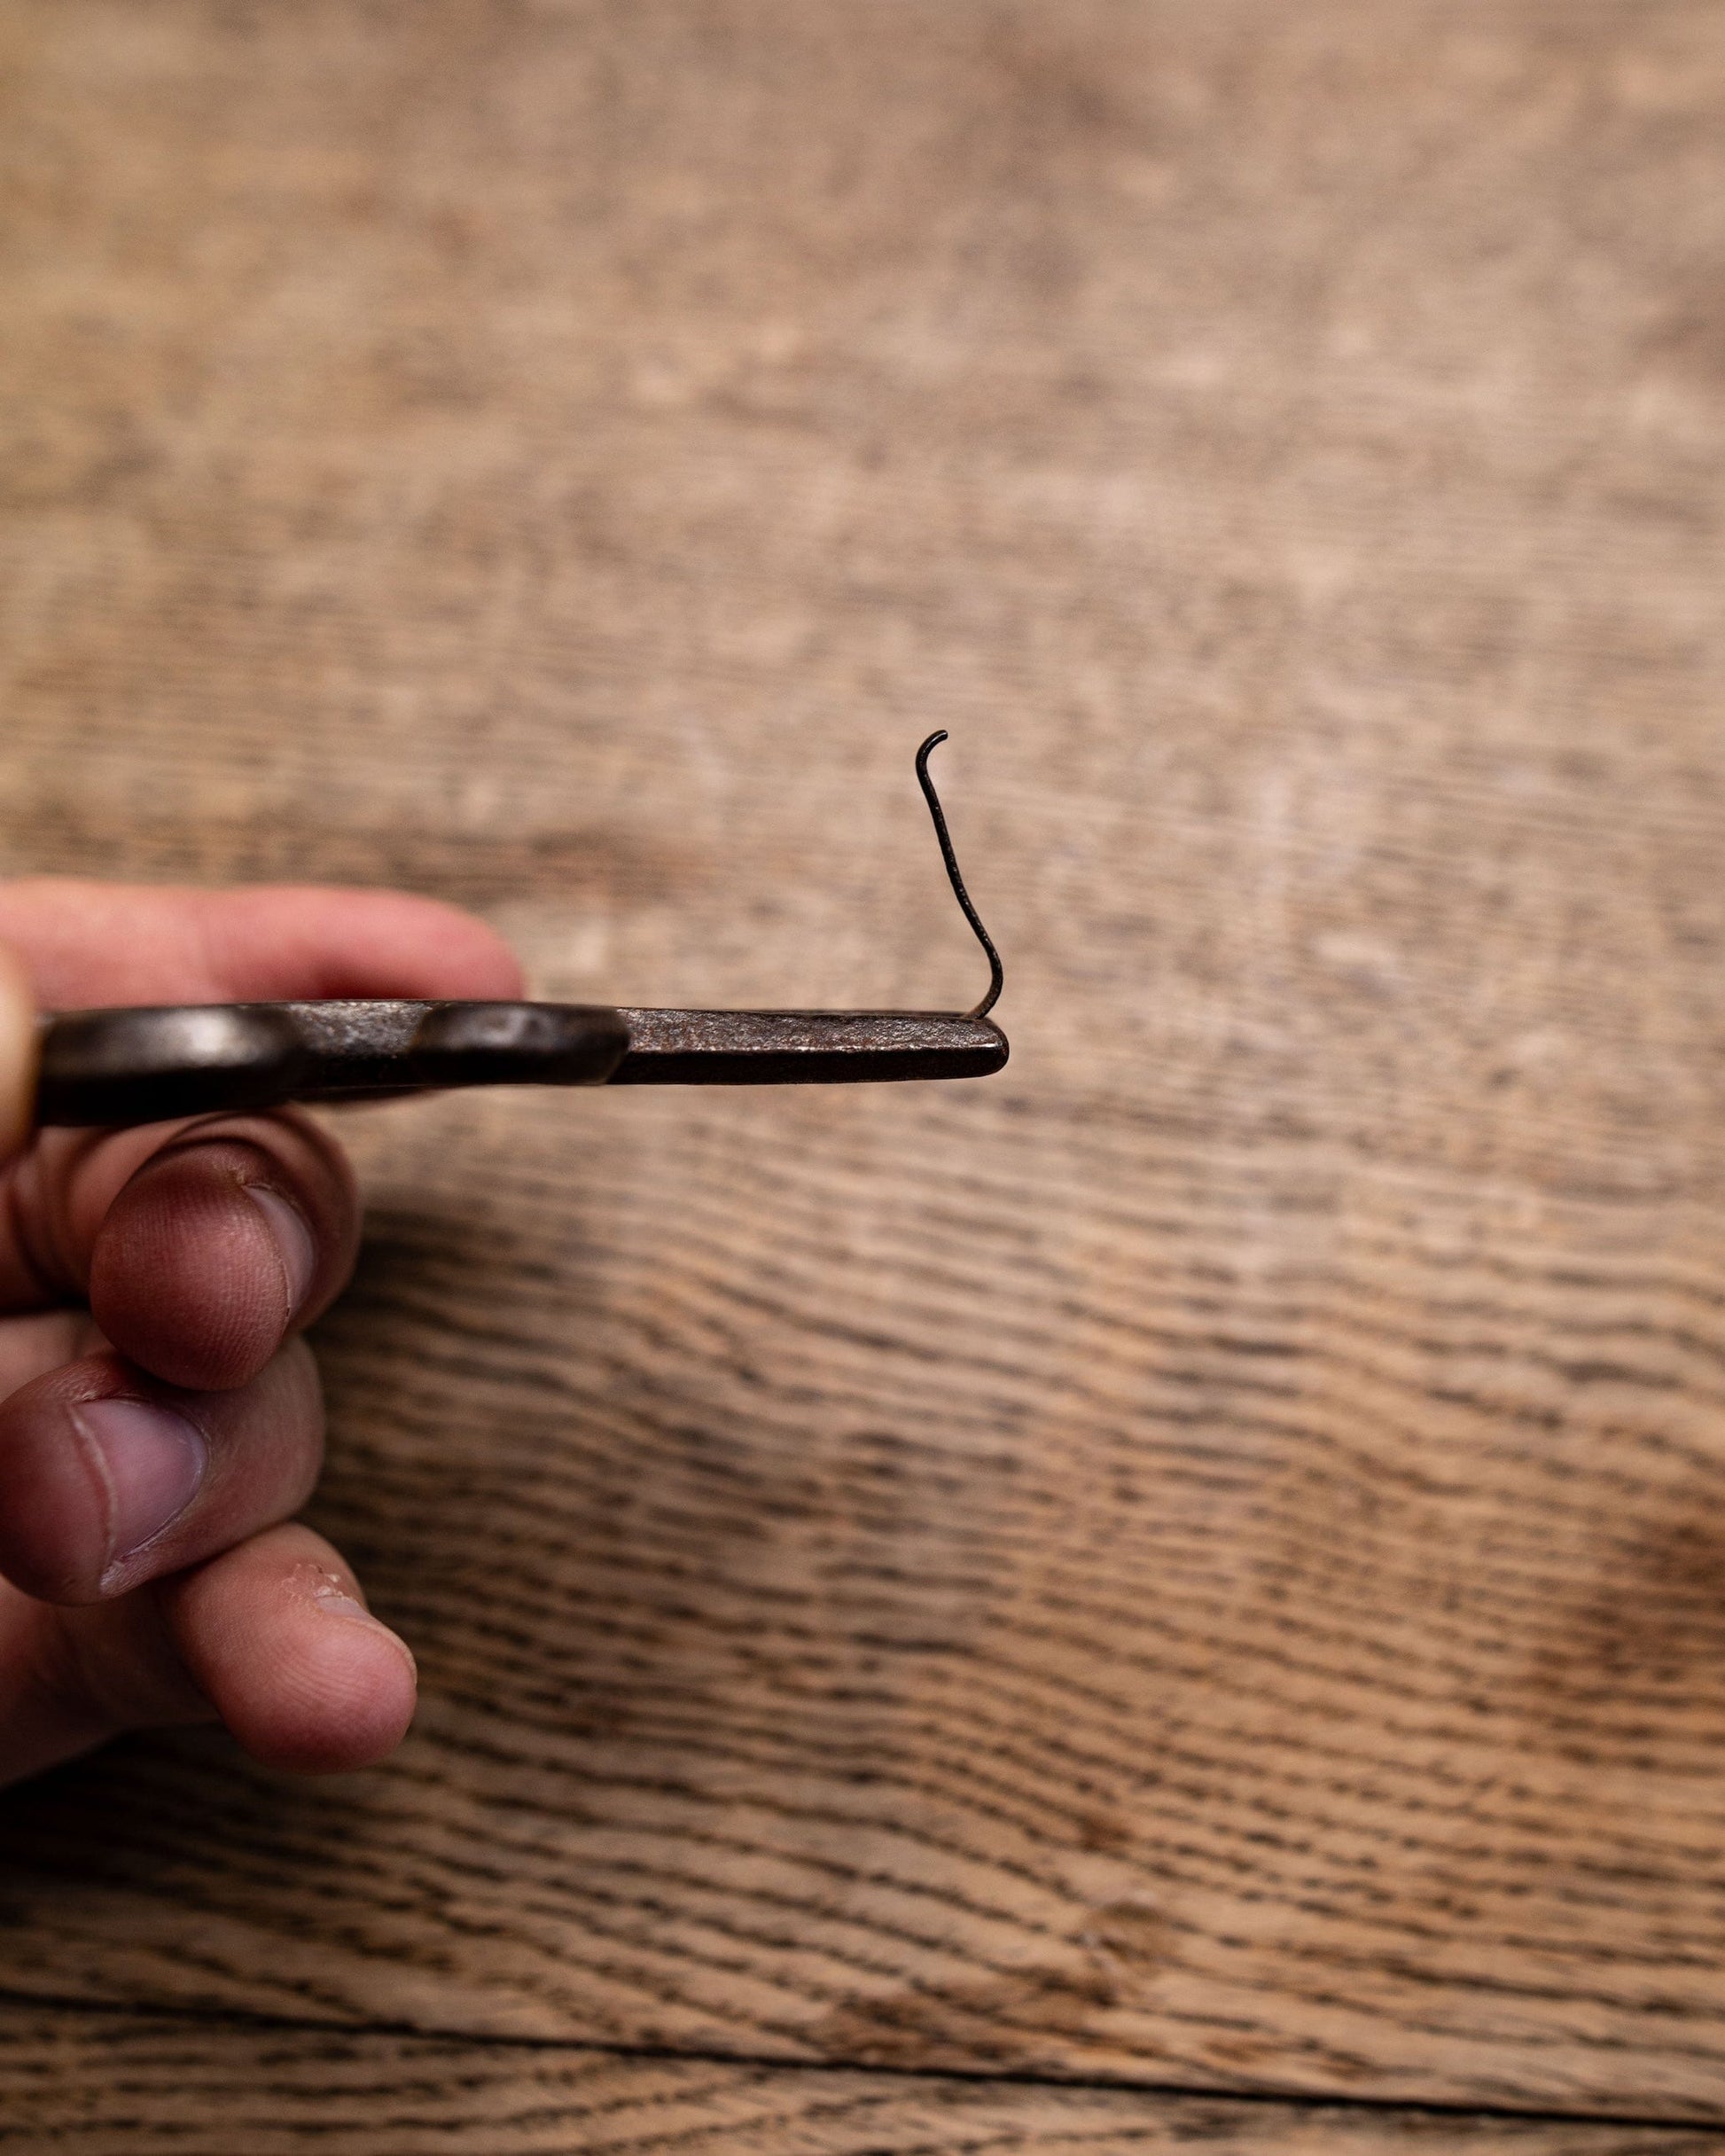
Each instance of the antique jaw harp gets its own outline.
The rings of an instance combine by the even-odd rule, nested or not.
[[[1007,1039],[988,1016],[1003,986],[1000,959],[967,894],[926,764],[939,731],[917,751],[917,768],[956,896],[990,961],[990,988],[971,1012],[665,1010],[529,1003],[339,1001],[114,1009],[58,1014],[43,1023],[35,1120],[42,1125],[121,1126],[205,1113],[474,1086],[725,1085],[838,1083],[974,1077],[998,1072],[1009,1058]]]

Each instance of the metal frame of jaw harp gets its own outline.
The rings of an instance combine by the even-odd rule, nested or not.
[[[1001,962],[964,887],[926,761],[944,730],[922,743],[915,763],[954,892],[990,964],[989,990],[970,1012],[665,1010],[537,1003],[472,1003],[396,1000],[264,1003],[111,1009],[54,1014],[43,1024],[36,1118],[42,1125],[119,1126],[213,1113],[473,1086],[772,1085],[942,1079],[988,1075],[1005,1066],[1009,1043],[989,1015],[1003,985]]]

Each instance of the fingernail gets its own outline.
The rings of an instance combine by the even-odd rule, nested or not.
[[[402,1637],[373,1615],[360,1601],[337,1584],[325,1583],[314,1590],[313,1599],[321,1607],[332,1614],[351,1622],[355,1622],[381,1634],[398,1648],[417,1672],[417,1663],[410,1649]]]
[[[202,1433],[183,1417],[154,1404],[116,1398],[82,1403],[71,1411],[105,1483],[107,1498],[108,1557],[105,1573],[155,1539],[187,1508],[201,1483],[207,1464],[207,1444]]]
[[[296,1207],[275,1191],[261,1185],[247,1183],[243,1188],[265,1218],[282,1263],[288,1301],[287,1314],[290,1319],[299,1311],[310,1288],[316,1266],[316,1248],[309,1228]]]

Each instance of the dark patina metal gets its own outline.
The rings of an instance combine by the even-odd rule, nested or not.
[[[940,731],[923,743],[916,762],[954,891],[990,963],[990,990],[970,1013],[621,1009],[542,1003],[345,1001],[111,1009],[62,1014],[43,1023],[36,1120],[44,1125],[129,1125],[201,1113],[483,1085],[774,1085],[941,1079],[988,1075],[1006,1064],[1009,1043],[987,1016],[1002,987],[1001,962],[966,893],[926,764]]]
[[[991,1074],[1004,1066],[1009,1053],[1006,1037],[991,1021],[965,1014],[898,1012],[768,1012],[628,1009],[619,1013],[628,1028],[628,1046],[608,1084],[797,1084],[961,1078]]]
[[[113,1010],[70,1014],[53,1020],[44,1032],[36,1118],[45,1125],[110,1125],[418,1090],[509,1085],[775,1085],[939,1079],[990,1074],[1007,1061],[1007,1041],[991,1021],[948,1013],[621,1010],[557,1004],[354,1002]]]

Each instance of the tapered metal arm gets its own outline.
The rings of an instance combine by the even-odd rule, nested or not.
[[[730,1085],[839,1083],[968,1077],[991,1074],[1004,1066],[1009,1051],[1005,1036],[990,1020],[952,1013],[892,1012],[820,1012],[626,1009],[619,1013],[628,1029],[628,1047],[606,1082],[614,1085],[661,1084]]]
[[[117,1009],[62,1014],[43,1025],[36,1120],[43,1125],[132,1125],[206,1113],[254,1110],[281,1104],[484,1085],[761,1084],[836,1083],[987,1075],[1005,1064],[1006,1039],[990,1021],[951,1013],[670,1011],[525,1003],[434,1003],[392,1000]]]

